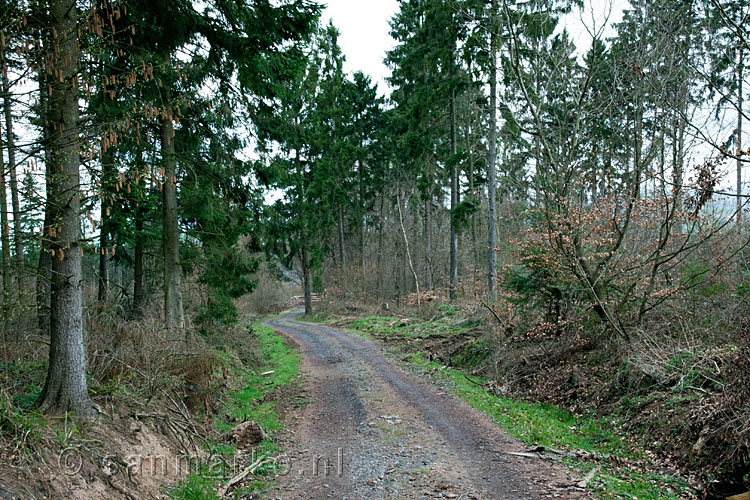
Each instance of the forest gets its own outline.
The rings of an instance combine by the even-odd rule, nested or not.
[[[263,387],[262,368],[288,344],[275,342],[266,318],[299,305],[309,321],[360,330],[434,370],[455,370],[489,395],[562,408],[572,418],[599,418],[637,451],[629,466],[680,478],[680,485],[652,478],[630,493],[612,493],[605,479],[593,479],[595,498],[728,498],[750,490],[750,277],[746,166],[750,156],[745,59],[750,52],[750,4],[745,0],[631,0],[623,4],[574,0],[400,0],[390,26],[394,46],[384,57],[391,74],[385,89],[362,71],[347,72],[338,28],[322,15],[326,5],[308,0],[0,0],[0,195],[1,263],[0,498],[91,498],[62,492],[52,482],[26,497],[4,474],[22,468],[33,483],[62,449],[89,450],[88,428],[109,429],[108,443],[124,423],[92,424],[106,418],[152,419],[154,429],[198,450],[194,438],[210,442],[287,389],[257,394],[227,413],[233,385]],[[189,477],[171,498],[221,498],[231,488],[188,496],[187,489],[214,488]],[[608,448],[581,468],[598,474],[622,465]],[[108,475],[109,492],[99,498],[162,498],[128,493]],[[289,360],[264,372],[279,381]],[[286,425],[282,423],[261,421],[264,436]],[[572,451],[563,438],[544,446]],[[575,18],[582,27],[570,32],[565,21]]]

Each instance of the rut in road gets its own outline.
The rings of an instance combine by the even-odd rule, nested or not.
[[[519,500],[549,498],[589,498],[588,494],[575,486],[579,480],[564,466],[506,454],[524,450],[527,446],[507,434],[484,415],[420,377],[408,372],[387,356],[378,344],[353,334],[325,326],[299,321],[300,311],[271,320],[268,324],[300,347],[303,356],[302,369],[307,378],[309,403],[295,417],[287,447],[289,472],[278,477],[278,483],[269,493],[270,498],[289,499],[339,498],[344,499],[459,498]]]

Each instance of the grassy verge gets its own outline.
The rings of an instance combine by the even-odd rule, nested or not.
[[[599,497],[609,499],[676,500],[686,496],[688,489],[687,481],[673,476],[644,472],[647,457],[624,441],[623,436],[617,435],[615,422],[592,417],[578,417],[565,410],[548,404],[530,403],[489,393],[485,388],[488,381],[481,377],[467,377],[464,371],[427,360],[422,353],[410,351],[410,343],[404,342],[394,349],[398,357],[420,372],[445,381],[453,392],[475,408],[485,413],[512,435],[533,446],[543,446],[591,456],[593,460],[565,459],[569,465],[585,473],[597,466],[601,467],[588,485]],[[353,331],[369,336],[373,333],[387,337],[413,338],[416,331],[421,337],[429,336],[430,322],[379,317],[368,317],[352,322]],[[432,334],[459,333],[467,327],[455,319],[440,318]]]
[[[222,433],[231,430],[233,421],[252,420],[258,422],[270,437],[264,440],[254,452],[253,459],[260,459],[270,457],[278,452],[279,448],[273,439],[273,433],[281,428],[276,403],[272,398],[267,398],[272,392],[282,387],[296,382],[299,370],[299,355],[285,344],[282,337],[269,327],[256,322],[252,328],[260,347],[261,363],[251,368],[233,368],[235,375],[244,381],[244,389],[230,393],[226,408],[227,421],[217,420],[214,427]],[[170,497],[176,500],[213,500],[218,498],[215,492],[221,479],[205,470],[189,476],[169,491]],[[256,479],[234,492],[235,498],[243,498],[251,494],[264,491],[269,485],[262,477],[273,472],[273,464],[259,469],[254,475]],[[211,456],[219,456],[231,459],[238,452],[233,446],[219,443],[211,443],[210,448]],[[268,372],[274,372],[268,375],[261,375]]]

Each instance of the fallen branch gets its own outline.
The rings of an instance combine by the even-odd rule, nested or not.
[[[465,373],[463,373],[463,376],[470,382],[486,390],[487,388],[485,384],[482,384],[472,379]]]
[[[576,457],[575,454],[545,446],[536,446],[526,450],[527,452],[532,453],[549,453],[566,457]]]
[[[504,323],[503,321],[491,306],[483,300],[480,300],[480,301],[484,307],[488,309],[492,314],[500,325],[503,325]]]
[[[526,458],[542,459],[545,457],[544,456],[538,453],[519,452],[515,452],[505,451],[504,454],[521,457]]]
[[[219,498],[223,498],[227,493],[230,488],[241,481],[250,474],[256,470],[261,466],[271,461],[268,459],[258,459],[253,463],[246,468],[239,474],[230,479],[226,484],[218,489],[217,494]]]
[[[138,500],[137,497],[115,482],[108,478],[106,478],[106,482],[110,487],[129,499],[132,500]]]
[[[601,469],[602,468],[601,464],[590,471],[589,472],[577,485],[580,488],[586,488],[588,484]]]

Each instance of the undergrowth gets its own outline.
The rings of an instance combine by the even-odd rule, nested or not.
[[[284,343],[283,338],[272,329],[259,323],[254,323],[251,329],[251,333],[259,344],[260,356],[259,363],[251,368],[243,365],[229,364],[236,377],[243,381],[244,388],[238,391],[231,392],[225,406],[225,419],[217,419],[214,424],[218,432],[225,433],[233,428],[236,422],[251,420],[257,422],[264,430],[268,436],[252,453],[253,460],[268,458],[279,452],[279,448],[273,438],[273,433],[281,428],[276,402],[268,396],[274,391],[296,381],[299,371],[299,355]],[[218,498],[215,492],[223,477],[217,477],[209,471],[202,470],[191,475],[169,490],[170,497],[175,500],[213,500]],[[243,498],[254,493],[263,492],[269,485],[263,478],[275,470],[271,461],[268,465],[258,468],[253,474],[254,479],[234,492],[235,497]],[[210,444],[210,455],[224,457],[231,462],[238,452],[234,446],[217,442]]]

